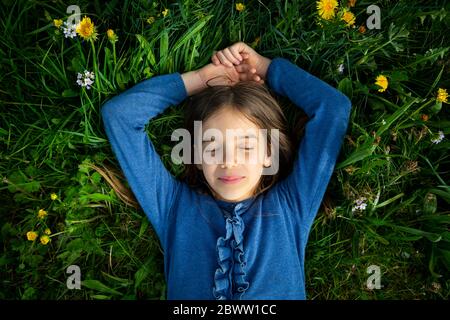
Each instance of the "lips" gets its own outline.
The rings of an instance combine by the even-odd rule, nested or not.
[[[228,184],[232,183],[236,183],[240,181],[246,177],[240,176],[223,176],[218,179],[224,183]]]

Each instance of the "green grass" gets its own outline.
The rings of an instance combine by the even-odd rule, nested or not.
[[[78,1],[82,15],[90,16],[100,34],[93,44],[78,38],[66,38],[53,24],[53,19],[67,19],[66,8],[70,3],[2,0],[0,8],[0,160],[0,211],[0,299],[163,299],[165,287],[162,253],[155,235],[143,212],[124,205],[103,178],[88,165],[117,164],[105,135],[99,111],[104,101],[152,75],[194,70],[209,62],[212,51],[221,49],[237,41],[244,41],[269,58],[281,55],[341,90],[351,98],[353,105],[350,125],[325,200],[312,229],[306,255],[306,276],[307,296],[312,299],[448,299],[450,290],[450,208],[449,139],[450,131],[449,104],[438,104],[435,99],[438,88],[450,89],[450,58],[449,54],[450,6],[447,1],[358,1],[352,11],[356,16],[356,28],[349,28],[339,21],[318,23],[314,1],[245,1],[246,9],[240,13],[235,10],[233,1],[185,1],[181,2],[109,1],[107,6],[100,1]],[[167,167],[176,177],[184,169],[170,164],[170,133],[182,124],[182,104],[169,109],[150,123],[148,130]],[[357,31],[368,17],[366,7],[375,3],[381,7],[381,30]],[[66,268],[72,264],[81,266],[83,290],[68,290]],[[369,290],[366,285],[369,265],[380,266],[382,289]],[[76,75],[86,69],[95,73],[97,81],[90,90],[77,86]],[[27,240],[26,233],[34,229],[41,234],[46,227],[52,229],[51,242],[45,245]],[[389,86],[385,92],[378,92],[374,82],[379,73],[388,76]],[[367,197],[365,210],[352,212],[355,200],[362,196]],[[120,39],[113,45],[105,33],[111,27]],[[438,145],[430,142],[440,129],[446,137]],[[49,213],[45,219],[39,220],[36,215],[41,207]],[[165,18],[159,13],[166,8],[171,11]],[[50,200],[50,193],[58,194],[58,200]],[[342,74],[336,70],[341,63],[345,67]],[[146,23],[151,15],[156,19],[153,24]],[[286,112],[293,112],[293,106],[286,106]]]

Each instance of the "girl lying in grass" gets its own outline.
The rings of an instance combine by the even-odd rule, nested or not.
[[[244,43],[240,42],[213,54],[212,63],[196,71],[155,76],[138,84],[106,102],[101,109],[106,133],[123,172],[136,198],[152,224],[164,251],[165,275],[167,283],[167,299],[306,299],[305,288],[304,255],[310,229],[320,205],[333,171],[349,121],[351,103],[347,97],[332,87],[284,58],[278,57],[271,59],[262,56]],[[179,104],[189,96],[190,102],[185,113],[186,129],[195,137],[195,121],[201,121],[201,142],[191,141],[191,156],[182,179],[177,179],[166,169],[143,128],[148,122],[170,106]],[[287,98],[306,113],[309,119],[305,127],[305,132],[294,162],[292,146],[286,129],[287,121],[276,99],[271,95],[271,91]],[[266,129],[269,137],[264,141],[261,134],[247,134],[229,138],[226,131],[231,129],[246,133]],[[193,161],[197,153],[202,156],[200,163]],[[218,133],[213,137],[204,133],[208,131]],[[249,161],[252,155],[259,155],[256,161]],[[215,161],[204,161],[207,156]]]

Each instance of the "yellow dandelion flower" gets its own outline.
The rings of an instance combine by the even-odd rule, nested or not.
[[[146,20],[148,24],[151,24],[155,22],[155,18],[152,16],[150,17]]]
[[[86,40],[91,40],[89,39],[95,40],[97,39],[97,35],[96,28],[94,24],[89,17],[85,16],[81,21],[76,27],[76,31],[80,36]]]
[[[107,31],[107,35],[110,42],[114,43],[114,42],[118,41],[118,37],[112,29],[108,29]]]
[[[245,10],[245,5],[242,3],[236,3],[235,7],[237,11],[241,12],[241,11]]]
[[[61,19],[54,19],[53,22],[54,26],[58,28],[61,28],[59,27],[63,24],[63,20]]]
[[[349,0],[348,3],[348,7],[354,7],[356,3],[356,0]]]
[[[448,96],[449,96],[446,89],[440,88],[439,87],[436,100],[439,102],[448,103]]]
[[[355,24],[355,15],[351,12],[347,10],[344,10],[344,12],[342,16],[341,20],[344,20],[347,24],[347,26],[351,26]]]
[[[41,244],[46,245],[50,240],[49,236],[48,235],[44,235],[40,237],[40,240]]]
[[[167,8],[161,12],[164,17],[166,17],[169,12],[169,8],[168,10]]]
[[[30,241],[34,241],[38,236],[38,234],[37,233],[33,231],[30,231],[26,233],[27,239]]]
[[[55,193],[52,193],[50,196],[51,200],[53,200],[53,201],[59,198],[58,197]]]
[[[382,88],[378,89],[379,92],[383,92],[387,89],[388,85],[388,81],[386,77],[384,75],[381,75],[377,76],[375,84]]]
[[[37,216],[39,217],[37,218],[43,219],[46,215],[47,217],[47,212],[45,210],[41,209],[40,209]]]
[[[48,228],[47,227],[44,231],[44,232],[46,235],[50,235],[52,233],[50,229]]]
[[[317,2],[316,2],[318,12],[322,19],[329,20],[335,16],[335,10],[338,6],[337,0],[321,0]]]

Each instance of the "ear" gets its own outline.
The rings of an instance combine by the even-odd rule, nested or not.
[[[271,166],[272,164],[272,158],[270,156],[266,156],[263,163],[263,166],[267,168]]]

